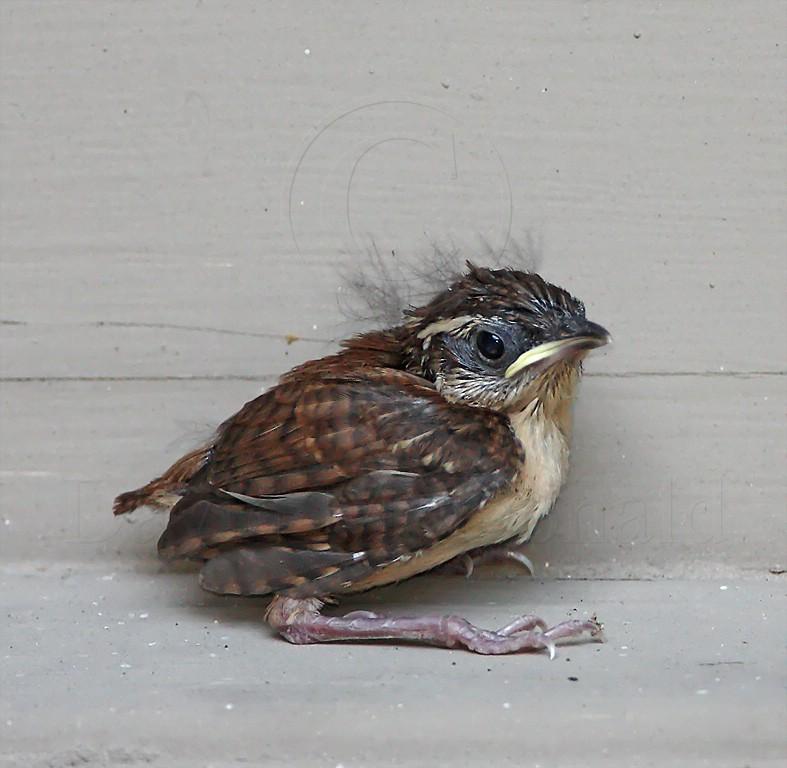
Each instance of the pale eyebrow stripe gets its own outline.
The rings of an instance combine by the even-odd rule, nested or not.
[[[417,336],[420,340],[436,334],[453,331],[474,320],[472,316],[462,316],[457,318],[443,319],[439,320],[432,323],[420,331]]]

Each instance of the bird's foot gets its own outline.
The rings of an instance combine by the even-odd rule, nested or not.
[[[548,628],[545,622],[536,616],[526,615],[495,631],[482,629],[457,616],[389,617],[366,611],[356,611],[341,617],[326,617],[321,614],[322,602],[316,599],[299,599],[276,596],[266,612],[266,620],[288,641],[295,644],[347,641],[384,640],[419,642],[447,648],[463,647],[473,652],[484,654],[506,654],[527,651],[548,651],[550,658],[554,658],[557,641],[587,639],[603,641],[602,626],[594,617],[588,620],[569,620]]]
[[[521,551],[523,546],[507,542],[473,550],[458,556],[435,569],[439,572],[464,575],[469,579],[477,566],[508,563],[515,563],[527,571],[531,576],[535,576],[535,569],[531,560]]]

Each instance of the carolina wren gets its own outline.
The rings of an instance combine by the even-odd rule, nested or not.
[[[171,506],[169,522],[157,546],[163,558],[199,561],[201,586],[219,594],[274,596],[265,617],[291,643],[368,639],[417,641],[493,654],[546,649],[553,655],[556,640],[601,634],[597,621],[567,621],[550,628],[538,617],[524,616],[498,631],[483,630],[456,616],[406,618],[356,612],[335,618],[321,614],[324,601],[406,579],[466,554],[494,547],[505,550],[526,541],[557,498],[567,470],[573,398],[586,353],[609,342],[607,330],[587,320],[582,302],[530,272],[467,266],[467,272],[423,307],[406,312],[401,325],[348,339],[339,353],[298,366],[224,422],[209,443],[189,453],[144,487],[118,496],[114,514],[123,514],[141,505]]]

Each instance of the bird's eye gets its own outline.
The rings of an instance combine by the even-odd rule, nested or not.
[[[482,330],[477,334],[476,341],[477,348],[483,356],[489,360],[499,360],[503,355],[505,351],[505,344],[499,336],[489,331]]]

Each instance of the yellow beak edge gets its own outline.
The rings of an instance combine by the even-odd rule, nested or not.
[[[505,371],[504,378],[510,378],[534,364],[544,360],[561,354],[569,349],[578,347],[589,349],[601,346],[608,343],[609,339],[592,336],[580,336],[546,342],[530,349],[518,357]]]

